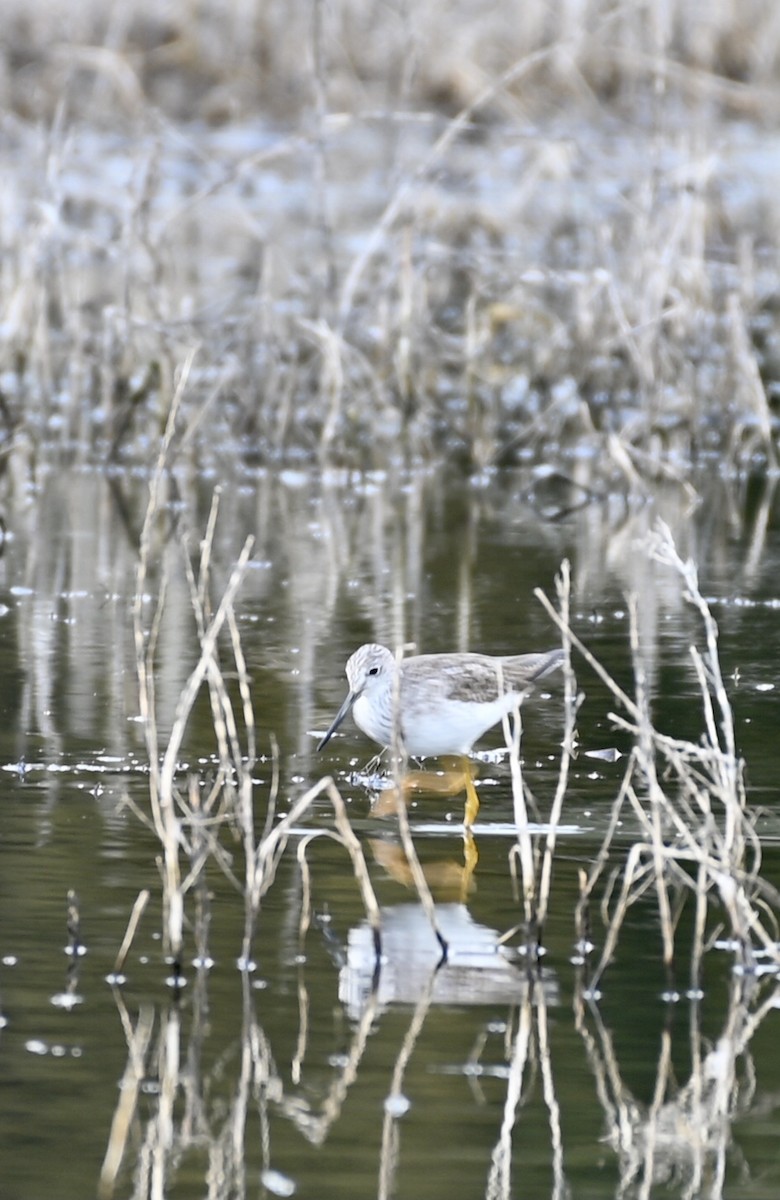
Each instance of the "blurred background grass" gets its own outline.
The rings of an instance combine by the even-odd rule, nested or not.
[[[780,56],[780,14],[772,0],[726,0],[704,6],[694,0],[612,3],[607,0],[501,0],[488,6],[472,1],[363,3],[359,0],[234,0],[131,1],[123,4],[84,0],[75,6],[65,0],[9,0],[4,7],[4,39],[1,54],[3,107],[27,118],[51,118],[68,86],[90,120],[113,119],[112,102],[90,103],[91,88],[78,88],[78,74],[100,72],[125,74],[128,100],[136,82],[139,100],[158,106],[173,120],[223,120],[260,112],[281,120],[297,119],[312,103],[316,86],[314,26],[319,24],[326,72],[323,82],[328,108],[353,112],[400,103],[452,114],[473,101],[483,88],[524,57],[538,56],[525,77],[495,101],[495,112],[532,117],[555,107],[592,102],[629,111],[662,88],[685,98],[705,97],[723,112],[773,113]]]
[[[703,459],[748,471],[774,468],[780,376],[777,151],[779,12],[775,3],[528,3],[294,3],[7,3],[0,58],[5,163],[0,280],[0,424],[8,447],[51,448],[108,463],[146,460],[168,410],[177,370],[189,349],[198,347],[182,415],[181,437],[197,461],[221,472],[214,446],[256,462],[313,461],[359,467],[455,460],[471,470],[531,460],[578,470],[580,484],[626,490],[659,471],[687,477]]]

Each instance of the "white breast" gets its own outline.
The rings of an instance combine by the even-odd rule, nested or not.
[[[370,699],[362,694],[355,702],[352,710],[355,722],[364,733],[374,741],[383,746],[389,747],[392,742],[391,710],[384,704],[375,699]]]

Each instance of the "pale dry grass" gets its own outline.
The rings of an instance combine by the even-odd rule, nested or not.
[[[732,707],[720,665],[717,625],[700,590],[695,563],[680,556],[668,528],[660,524],[644,547],[651,560],[676,573],[683,597],[699,617],[702,644],[691,644],[690,653],[700,693],[702,736],[695,743],[658,730],[652,718],[645,665],[640,648],[637,597],[629,597],[635,690],[630,697],[609,675],[545,597],[541,597],[549,614],[607,685],[619,708],[610,716],[615,725],[630,735],[633,745],[600,851],[581,880],[581,899],[575,922],[579,938],[589,926],[585,914],[594,894],[601,890],[601,908],[606,928],[598,964],[590,979],[591,994],[598,995],[599,982],[613,959],[631,906],[650,895],[654,895],[669,997],[677,995],[677,966],[686,962],[690,995],[700,995],[703,958],[719,933],[725,940],[740,974],[776,973],[780,962],[780,893],[761,873],[761,844],[755,829],[755,813],[747,801],[743,763],[737,754]],[[684,909],[691,911],[692,944],[681,949],[678,935]],[[635,839],[618,838],[618,828],[626,823],[636,828]]]
[[[168,598],[166,569],[157,569],[160,541],[173,536],[164,499],[174,429],[189,370],[189,361],[180,375],[155,466],[139,545],[133,623],[140,714],[149,769],[149,808],[124,799],[157,839],[163,915],[163,953],[172,968],[171,983],[177,991],[185,977],[184,955],[187,929],[192,930],[196,966],[209,960],[207,874],[219,869],[244,898],[243,931],[236,931],[239,967],[246,973],[254,971],[253,948],[262,901],[272,886],[291,837],[320,795],[330,800],[334,826],[303,837],[298,849],[306,896],[301,915],[301,937],[305,936],[310,917],[310,887],[306,850],[316,836],[330,835],[347,851],[373,933],[377,968],[381,949],[379,912],[362,847],[353,830],[344,801],[330,776],[318,780],[281,815],[276,810],[278,787],[278,750],[271,734],[274,763],[270,788],[262,797],[264,824],[258,836],[257,791],[252,775],[257,759],[257,737],[250,682],[234,608],[255,540],[247,538],[220,592],[212,579],[212,560],[219,508],[219,492],[214,493],[208,523],[195,556],[191,541],[182,533],[180,546],[199,649],[198,657],[181,690],[167,736],[162,732],[157,703],[159,642]],[[198,699],[207,691],[217,765],[211,780],[182,768],[183,750]],[[116,959],[115,976],[120,974],[148,896],[140,894]],[[233,853],[223,845],[226,829],[232,829],[243,854],[243,881],[237,877]],[[187,911],[192,893],[196,894],[195,913]],[[228,685],[229,676],[237,680],[237,697]],[[226,642],[230,658],[223,666]]]
[[[534,73],[533,89],[522,87],[495,102],[497,112],[536,111],[546,90],[571,101],[593,96],[634,102],[650,80],[735,105],[750,105],[750,87],[772,86],[780,57],[780,22],[773,0],[727,0],[704,11],[694,0],[677,0],[667,5],[529,0],[520,7],[508,0],[485,7],[465,0],[365,7],[359,0],[340,0],[334,4],[273,1],[261,4],[215,0],[194,7],[189,0],[137,0],[119,7],[88,0],[74,6],[63,0],[9,1],[5,7],[4,100],[19,109],[57,107],[56,90],[76,72],[97,76],[97,96],[104,102],[108,91],[101,77],[118,86],[120,103],[144,96],[176,116],[228,116],[260,103],[290,115],[311,102],[313,58],[312,29],[317,26],[328,69],[326,102],[333,109],[402,101],[417,105],[462,107],[513,62],[546,49],[550,53]],[[74,47],[81,53],[74,59],[65,52]]]
[[[179,365],[196,350],[173,450],[224,473],[238,454],[252,462],[317,461],[362,468],[449,459],[477,469],[537,458],[569,470],[573,452],[589,486],[637,494],[660,475],[686,476],[703,458],[721,455],[731,468],[772,470],[776,466],[778,358],[774,320],[780,289],[777,243],[780,211],[766,165],[776,153],[761,132],[777,116],[780,25],[773,3],[722,3],[705,17],[692,0],[667,5],[541,3],[384,5],[299,3],[78,5],[7,5],[0,73],[7,147],[0,249],[0,420],[17,479],[41,449],[110,463],[148,462],[170,406]]]

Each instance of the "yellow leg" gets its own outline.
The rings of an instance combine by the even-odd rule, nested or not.
[[[455,764],[432,778],[430,772],[418,771],[408,773],[403,784],[411,790],[423,790],[431,794],[453,796],[465,789],[466,801],[464,813],[464,825],[468,830],[474,823],[480,808],[480,804],[474,781],[476,771],[474,762],[465,755],[449,756],[445,761]]]
[[[464,815],[464,825],[469,831],[476,819],[480,806],[478,795],[473,781],[474,775],[472,763],[467,757],[461,759],[464,776],[466,795],[466,801]]]

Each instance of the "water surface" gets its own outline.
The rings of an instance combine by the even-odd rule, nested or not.
[[[248,532],[257,540],[235,610],[251,675],[260,757],[254,771],[256,820],[262,823],[272,783],[271,734],[278,740],[281,813],[325,772],[332,772],[348,803],[387,925],[386,969],[374,997],[363,907],[343,848],[322,837],[310,845],[315,923],[302,947],[297,933],[303,886],[295,851],[303,833],[332,826],[330,804],[321,798],[295,834],[261,912],[254,972],[238,971],[244,900],[212,861],[188,904],[184,995],[174,1000],[161,954],[158,845],[125,799],[148,812],[148,765],[138,707],[131,619],[137,546],[147,489],[141,478],[118,495],[101,474],[83,470],[50,475],[24,510],[10,509],[0,591],[3,722],[0,746],[0,977],[4,1196],[94,1194],[127,1070],[127,1031],[149,1017],[151,1042],[115,1194],[146,1195],[156,1171],[170,1197],[202,1195],[207,1175],[220,1194],[367,1195],[548,1194],[566,1184],[578,1195],[603,1195],[624,1183],[641,1148],[661,1062],[668,1053],[676,1081],[665,1096],[668,1139],[654,1157],[662,1194],[674,1195],[691,1170],[685,1085],[698,1058],[708,1079],[717,1048],[736,1039],[733,963],[725,950],[707,955],[702,1000],[685,999],[687,964],[678,963],[680,1002],[665,1003],[656,910],[651,897],[633,909],[597,1004],[583,1006],[573,957],[577,870],[598,848],[624,768],[628,740],[608,720],[614,702],[590,670],[577,666],[585,694],[557,854],[543,975],[530,987],[521,959],[496,954],[495,939],[521,919],[508,865],[515,823],[509,768],[503,757],[480,764],[481,807],[473,888],[464,894],[461,798],[419,799],[409,812],[415,839],[458,954],[437,976],[434,943],[406,874],[394,819],[374,817],[363,770],[373,751],[350,722],[320,757],[315,743],[344,695],[343,662],[363,639],[414,643],[420,650],[473,649],[501,653],[555,644],[556,636],[533,591],[549,592],[564,556],[573,563],[573,627],[625,687],[630,687],[627,590],[638,595],[641,644],[657,726],[697,739],[703,727],[688,647],[698,628],[677,580],[648,560],[641,540],[661,512],[685,553],[694,553],[721,629],[721,649],[753,800],[764,808],[765,876],[777,881],[775,791],[778,535],[775,499],[736,500],[737,530],[711,520],[711,503],[692,512],[673,491],[616,521],[605,506],[546,523],[523,500],[529,480],[508,472],[474,483],[428,476],[320,481],[248,472],[223,490],[214,549],[215,586],[225,579]],[[158,718],[163,742],[198,650],[182,564],[184,532],[195,554],[210,500],[208,490],[184,489],[178,525],[160,523],[149,597],[166,569],[169,589],[159,637]],[[747,1040],[727,1153],[729,1196],[769,1196],[777,1182],[773,1140],[765,1118],[780,1070],[770,1014]],[[560,687],[551,682],[526,710],[522,757],[543,828],[556,780],[562,713]],[[190,725],[182,768],[209,782],[217,768],[209,711],[203,702]],[[106,982],[134,900],[142,887],[152,892],[118,992]],[[65,953],[67,890],[78,892],[85,955],[73,962]],[[240,876],[241,848],[225,829],[220,842]],[[213,966],[191,965],[205,945]],[[628,820],[618,840],[636,835]],[[500,730],[483,745],[501,747]],[[604,932],[594,911],[594,941]]]

